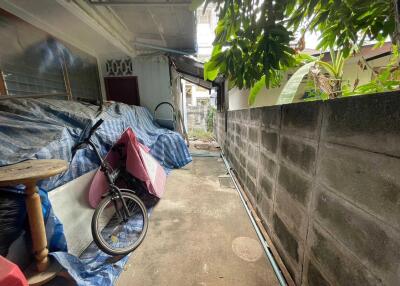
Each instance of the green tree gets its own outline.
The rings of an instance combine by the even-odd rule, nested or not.
[[[307,58],[300,56],[298,52],[304,47],[304,34],[307,30],[321,33],[318,48],[326,50],[331,47],[341,50],[344,58],[348,57],[352,50],[359,48],[367,40],[374,40],[383,41],[389,37],[395,42],[399,41],[399,33],[397,0],[250,0],[207,0],[205,5],[211,2],[216,3],[219,20],[215,33],[214,48],[210,60],[205,64],[204,75],[205,79],[213,80],[220,73],[225,74],[232,83],[240,89],[255,87],[255,94],[265,85],[267,88],[279,86],[284,72],[288,69],[298,66],[307,62]],[[197,0],[193,3],[200,5],[205,1]],[[254,101],[255,95],[251,99]]]

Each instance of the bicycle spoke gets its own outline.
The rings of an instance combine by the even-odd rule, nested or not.
[[[144,221],[143,213],[136,201],[126,198],[124,198],[129,214],[126,222],[121,217],[120,213],[125,211],[122,202],[117,200],[109,203],[104,209],[104,215],[99,219],[98,228],[98,232],[101,236],[103,241],[107,243],[112,248],[119,249],[128,247],[137,241],[143,231]]]

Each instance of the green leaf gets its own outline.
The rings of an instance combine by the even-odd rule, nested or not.
[[[256,97],[262,88],[265,87],[266,80],[266,76],[264,75],[263,75],[260,80],[257,81],[250,90],[250,92],[248,98],[248,103],[250,106],[254,104]]]
[[[234,84],[240,88],[253,89],[255,95],[249,98],[253,103],[257,93],[255,88],[261,77],[265,75],[265,84],[267,88],[279,86],[281,75],[287,70],[314,60],[306,57],[297,56],[291,47],[294,32],[306,27],[307,31],[320,33],[318,49],[329,50],[332,46],[343,53],[332,56],[332,63],[321,64],[321,69],[328,70],[335,79],[342,77],[344,59],[352,54],[355,46],[359,45],[367,38],[380,41],[394,34],[395,28],[392,0],[299,0],[267,1],[233,0],[226,1],[218,0],[205,0],[205,6],[209,3],[215,3],[219,20],[215,30],[214,49],[210,62],[205,67],[205,78],[211,79],[216,77],[218,73],[223,74]],[[382,88],[382,78],[376,83],[376,88]],[[204,0],[193,0],[193,3],[204,3]],[[390,89],[393,84],[388,84]]]
[[[318,65],[322,66],[330,75],[330,76],[335,77],[336,77],[336,72],[333,65],[329,63],[321,61],[317,61]]]
[[[317,58],[308,54],[303,53],[299,53],[295,55],[296,62],[297,61],[300,65],[300,63],[304,63],[313,62],[317,60]]]
[[[222,46],[220,45],[214,45],[212,52],[211,57],[215,57],[216,56],[220,53],[221,53],[222,49]]]
[[[332,48],[330,52],[331,58],[331,63],[326,62],[322,61],[317,61],[317,64],[324,68],[330,75],[332,77],[336,79],[341,79],[341,78],[343,74],[343,70],[345,59],[344,54],[340,51],[334,52]]]
[[[287,104],[292,103],[294,98],[301,83],[304,77],[308,74],[311,67],[311,66],[315,65],[315,62],[311,62],[304,65],[297,70],[287,82],[281,92],[278,99],[277,103],[278,105],[283,104]]]
[[[213,81],[217,77],[219,73],[219,69],[218,66],[215,65],[215,62],[211,61],[209,61],[204,64],[204,80],[208,80]]]

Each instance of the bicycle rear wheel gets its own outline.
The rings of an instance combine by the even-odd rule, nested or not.
[[[124,213],[125,213],[122,201],[117,195],[113,196],[108,196],[101,201],[93,216],[91,225],[93,238],[98,247],[107,254],[114,255],[124,255],[130,253],[140,245],[146,235],[148,224],[148,218],[147,211],[142,201],[137,196],[132,193],[126,191],[121,193],[129,211],[129,215],[124,219]]]

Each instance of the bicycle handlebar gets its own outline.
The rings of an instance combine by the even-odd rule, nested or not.
[[[90,130],[88,137],[85,139],[87,140],[91,137],[96,130],[104,121],[103,119],[99,119],[93,126]]]
[[[87,137],[83,140],[74,145],[71,151],[72,151],[72,158],[73,158],[75,154],[78,149],[82,148],[82,146],[86,146],[88,144],[84,144],[87,143],[90,139],[91,137],[98,128],[104,121],[103,119],[99,119],[91,128],[89,132]]]

